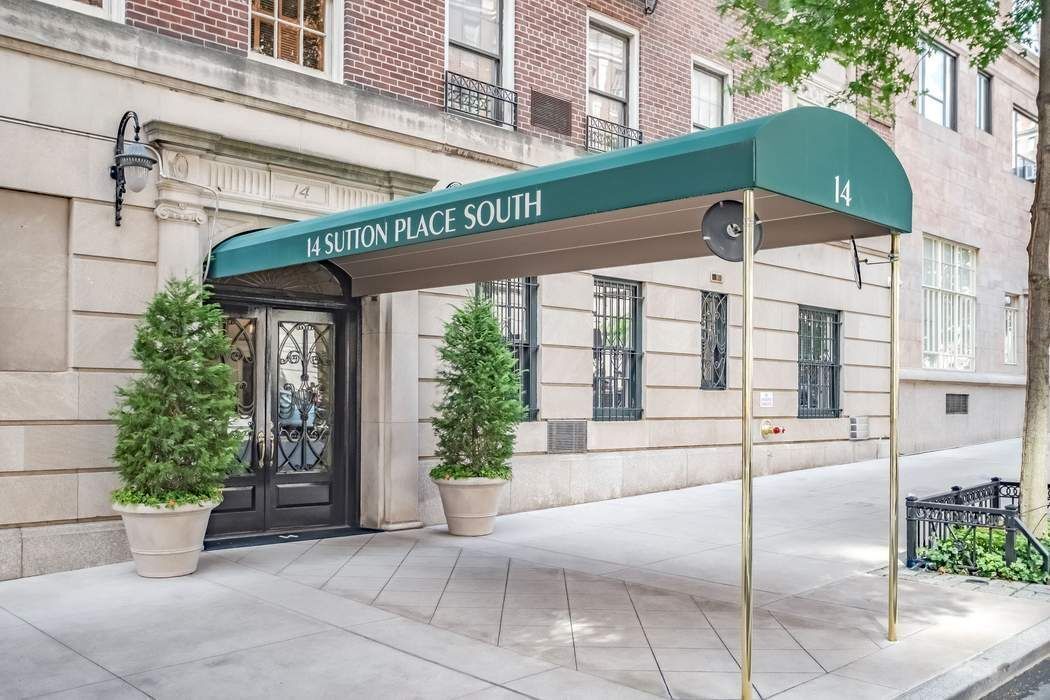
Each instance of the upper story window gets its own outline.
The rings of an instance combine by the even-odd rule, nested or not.
[[[692,123],[694,130],[712,128],[724,125],[725,121],[725,77],[694,63],[692,75]]]
[[[992,102],[991,98],[992,82],[991,76],[983,71],[977,72],[976,93],[976,125],[979,130],[990,134],[992,131]]]
[[[921,60],[919,70],[919,110],[926,118],[948,128],[955,128],[956,122],[955,93],[956,57],[936,44],[931,44]]]
[[[715,292],[701,291],[701,336],[700,341],[701,363],[701,389],[711,389],[720,390],[726,388],[727,370],[727,356],[728,298],[726,294]]]
[[[837,417],[841,414],[840,393],[840,372],[841,368],[839,331],[841,314],[837,311],[807,307],[799,307],[798,416],[802,418],[825,417]]]
[[[1013,131],[1014,173],[1029,181],[1035,181],[1036,175],[1036,158],[1038,131],[1038,125],[1036,121],[1025,113],[1015,109],[1013,113]]]
[[[1004,363],[1010,365],[1016,365],[1018,361],[1018,324],[1020,304],[1020,299],[1018,295],[1007,294],[1005,298],[1004,313]]]
[[[1034,21],[1028,28],[1024,35],[1023,47],[1038,57],[1041,49],[1040,45],[1041,41],[1041,21]],[[1013,4],[1013,9],[1018,11],[1019,0],[1015,0]]]
[[[448,12],[445,105],[447,110],[501,125],[515,127],[517,123],[517,96],[514,91],[501,86],[512,83],[513,78],[503,60],[504,53],[513,55],[512,48],[504,49],[505,38],[514,36],[512,31],[505,31],[504,0],[449,0]]]
[[[274,62],[283,67],[296,67],[307,71],[328,74],[337,80],[342,71],[336,53],[338,41],[331,41],[330,37],[339,35],[341,31],[335,29],[333,20],[342,14],[332,5],[341,4],[338,0],[252,0],[250,4],[251,57]]]
[[[926,235],[923,239],[923,364],[924,368],[973,371],[975,367],[976,279],[977,250],[971,247]]]
[[[636,121],[637,59],[637,35],[626,28],[591,20],[588,27],[587,62],[587,145],[590,150],[606,151],[640,143],[642,135],[634,126]]]
[[[593,420],[635,420],[641,418],[641,361],[642,357],[641,332],[641,283],[632,281],[595,277],[593,307]]]
[[[537,281],[534,276],[477,283],[477,292],[491,303],[496,317],[500,324],[504,339],[517,360],[521,382],[521,401],[525,407],[525,420],[534,420],[538,414],[538,405],[536,387],[536,362],[538,346],[537,328]]]
[[[502,69],[502,0],[449,0],[448,21],[448,50],[447,61],[448,71],[494,85],[501,85]]]

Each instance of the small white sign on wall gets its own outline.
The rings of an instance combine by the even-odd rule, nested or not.
[[[761,408],[773,408],[774,404],[773,393],[764,391],[765,392],[760,392],[759,399],[760,399],[759,403]]]

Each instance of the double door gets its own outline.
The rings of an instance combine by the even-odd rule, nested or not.
[[[226,480],[223,503],[211,514],[208,537],[340,525],[345,523],[349,431],[345,429],[346,365],[338,347],[343,338],[333,312],[246,305],[225,305],[227,334],[232,344],[226,362],[231,367],[237,389],[237,415],[231,428],[241,436],[237,457],[239,471]]]

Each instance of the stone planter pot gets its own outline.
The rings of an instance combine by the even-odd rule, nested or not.
[[[494,529],[495,519],[503,491],[509,481],[501,479],[477,478],[432,480],[438,487],[449,532],[454,535],[463,536],[479,536],[491,534]]]
[[[210,513],[218,502],[206,502],[200,505],[190,504],[172,508],[141,505],[112,504],[112,508],[122,516],[137,572],[140,576],[158,578],[182,576],[196,572]]]

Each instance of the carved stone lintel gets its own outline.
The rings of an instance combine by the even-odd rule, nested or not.
[[[202,226],[207,220],[207,215],[202,209],[181,203],[173,202],[160,202],[155,209],[155,215],[158,219],[190,223],[195,223]]]

